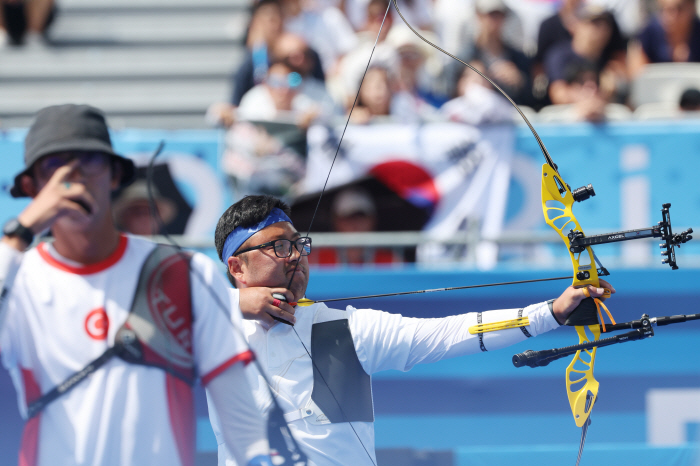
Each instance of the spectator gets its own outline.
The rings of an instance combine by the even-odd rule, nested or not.
[[[600,76],[595,66],[589,62],[576,62],[569,66],[563,83],[559,82],[562,87],[562,91],[567,97],[567,103],[571,104],[567,115],[562,116],[562,119],[576,121],[590,121],[597,122],[605,120],[605,109],[608,101],[601,91],[599,82]]]
[[[332,223],[334,232],[343,233],[356,233],[376,231],[377,223],[377,214],[375,204],[370,194],[365,189],[359,188],[346,188],[334,196],[332,207]],[[317,256],[310,259],[310,263],[323,265],[340,264],[390,263],[399,261],[403,258],[395,258],[391,250],[384,248],[369,248],[361,247],[333,248],[319,248]]]
[[[447,101],[446,96],[436,91],[434,86],[441,71],[441,63],[434,53],[434,49],[424,42],[405,25],[401,24],[392,28],[387,37],[387,43],[395,47],[398,57],[398,77],[400,88],[410,94],[423,106],[428,105],[438,108]],[[421,31],[421,34],[433,42],[438,42],[430,31]]]
[[[634,77],[638,75],[646,64],[652,63],[675,62],[700,62],[700,20],[697,15],[695,0],[656,0],[660,11],[644,28],[635,42],[631,45],[629,60],[630,75]]]
[[[134,182],[118,194],[114,201],[114,217],[117,228],[121,231],[137,235],[150,236],[162,233],[151,210],[147,182],[144,178]],[[177,209],[173,201],[161,195],[154,184],[151,188],[155,205],[163,226],[166,227],[177,216]]]
[[[300,74],[296,72],[286,63],[281,60],[270,64],[266,79],[262,84],[258,84],[244,95],[237,110],[237,117],[243,120],[260,120],[269,121],[277,119],[291,119],[301,128],[307,128],[320,114],[320,108],[313,100],[300,92],[303,80]]]
[[[415,123],[431,116],[433,111],[405,91],[399,90],[396,78],[383,66],[371,66],[365,76],[359,95],[357,105],[352,114],[351,121],[356,124],[364,124],[383,119],[404,123]]]
[[[556,14],[544,20],[540,27],[537,45],[537,52],[535,59],[535,64],[542,64],[545,57],[552,48],[562,42],[571,42],[574,30],[580,19],[581,14],[589,11],[602,10],[601,6],[584,4],[584,0],[563,0],[561,8]],[[624,60],[624,54],[627,48],[627,43],[620,30],[616,18],[612,15],[612,28],[611,37],[603,52],[605,61],[615,58]]]
[[[486,70],[485,74],[507,93],[517,104],[532,105],[531,81],[529,76],[530,68],[530,62],[524,53],[506,44],[503,40],[503,28],[508,10],[503,0],[476,0],[475,5],[479,28],[479,32],[475,42],[474,59],[482,63]]]
[[[515,110],[509,102],[482,77],[469,68],[465,68],[457,86],[459,95],[441,107],[440,112],[451,121],[475,125],[512,122],[515,115]],[[486,67],[480,62],[473,60],[470,64],[483,73]]]
[[[392,15],[384,16],[387,10],[389,0],[370,0],[367,6],[367,19],[365,24],[357,35],[358,41],[358,46],[344,57],[339,64],[338,71],[329,84],[329,89],[335,100],[347,109],[351,108],[371,54],[372,62],[390,69],[398,68],[398,56],[394,47],[387,43],[386,39],[393,26]]]
[[[265,79],[271,61],[287,60],[288,64],[304,78],[301,92],[318,101],[332,113],[336,110],[335,105],[325,90],[325,79],[318,54],[307,45],[302,37],[283,32],[281,12],[278,0],[263,0],[255,8],[248,36],[248,49],[243,63],[233,77],[233,90],[230,104],[224,103],[213,104],[208,111],[208,119],[214,124],[220,124],[228,128],[235,120],[235,109],[239,105],[244,94]]]
[[[329,117],[341,113],[325,88],[324,77],[317,56],[308,46],[306,42],[301,36],[289,33],[283,33],[272,43],[272,56],[274,61],[282,61],[301,76],[302,80],[299,92],[317,103],[321,109],[321,113]]]
[[[357,40],[354,31],[340,10],[332,6],[327,6],[318,11],[304,8],[301,0],[281,0],[282,11],[285,29],[304,38],[309,45],[319,53],[325,76],[335,73],[338,60],[357,45]]]
[[[321,82],[311,76],[303,77],[301,73],[309,72],[311,65],[306,62],[306,44],[300,37],[286,33],[280,36],[272,48],[274,56],[285,56],[284,60],[276,58],[269,67],[267,76],[263,82],[255,86],[244,95],[236,112],[236,121],[226,133],[226,148],[222,158],[222,167],[239,195],[255,193],[286,196],[294,193],[298,182],[304,176],[305,133],[310,124],[318,118],[329,119],[340,113]],[[292,147],[294,142],[300,143],[303,147]]]
[[[230,103],[218,102],[211,105],[208,110],[206,118],[210,123],[230,127],[235,120],[235,111],[245,93],[256,85],[261,83],[266,77],[269,64],[269,48],[273,41],[281,34],[283,29],[282,12],[279,0],[261,0],[253,7],[246,37],[246,49],[243,61],[232,77],[232,92]]]
[[[30,45],[43,44],[45,40],[45,34],[55,15],[56,11],[54,0],[0,0],[1,5],[0,10],[0,47],[8,44],[17,45],[25,44]]]
[[[474,8],[473,1],[455,0],[435,0],[434,14],[435,22],[435,32],[439,37],[439,42],[444,49],[464,61],[468,61],[473,56],[474,42],[476,35],[476,15]],[[442,61],[442,74],[438,83],[439,88],[448,98],[458,95],[456,86],[465,66],[445,54],[439,54]]]
[[[544,61],[552,49],[564,43],[571,43],[576,27],[581,19],[581,15],[585,16],[587,9],[600,9],[600,7],[584,5],[584,0],[563,0],[562,5],[557,13],[543,21],[540,27],[537,44],[537,52],[534,59],[533,72],[534,94],[540,101],[540,105],[551,103],[546,94],[550,82],[544,68]],[[626,57],[627,43],[621,33],[614,15],[610,15],[612,19],[611,24],[612,29],[610,39],[603,50],[601,58],[603,62],[614,61],[617,69],[622,70],[626,65]]]
[[[401,1],[399,7],[403,15],[410,24],[417,28],[428,30],[433,29],[433,23],[434,7],[431,0],[408,0],[406,1]],[[357,31],[362,30],[367,20],[367,8],[371,0],[343,0],[342,5],[343,11],[352,25]],[[403,22],[392,5],[390,9],[389,15],[393,17],[394,22]],[[384,6],[386,10],[386,2]]]
[[[567,104],[578,102],[578,92],[570,93],[569,82],[577,80],[572,78],[578,68],[594,69],[598,76],[595,81],[599,82],[596,94],[607,101],[620,100],[622,95],[626,95],[627,83],[625,70],[618,60],[609,58],[605,52],[613,39],[614,21],[612,14],[598,7],[588,6],[578,10],[571,43],[562,42],[551,48],[545,57],[544,67],[549,81],[549,96],[553,104]]]

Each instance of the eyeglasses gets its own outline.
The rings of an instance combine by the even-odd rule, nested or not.
[[[278,239],[268,242],[236,252],[233,256],[237,256],[245,252],[268,247],[273,247],[275,254],[278,258],[287,258],[291,256],[292,252],[292,243],[301,256],[306,256],[310,254],[311,250],[311,237],[301,237],[296,240]]]
[[[49,155],[42,157],[36,164],[39,175],[45,178],[50,178],[55,172],[59,168],[67,164],[76,159],[79,159],[79,168],[84,175],[91,176],[100,173],[109,163],[110,155],[100,152],[64,152]]]

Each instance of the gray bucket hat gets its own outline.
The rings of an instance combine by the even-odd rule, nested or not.
[[[21,189],[20,179],[23,175],[28,173],[33,164],[42,157],[54,153],[68,151],[97,151],[110,155],[121,163],[123,171],[120,187],[124,187],[133,181],[135,174],[135,167],[133,161],[114,152],[104,115],[99,109],[86,105],[65,104],[47,107],[39,111],[25,139],[25,151],[24,155],[25,169],[15,177],[13,186],[10,191],[12,197],[25,197],[29,196]]]

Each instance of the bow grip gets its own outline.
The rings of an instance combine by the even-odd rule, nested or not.
[[[599,324],[597,313],[597,308],[595,304],[594,298],[589,297],[583,299],[577,307],[570,313],[565,322],[565,325],[570,326],[583,326]]]

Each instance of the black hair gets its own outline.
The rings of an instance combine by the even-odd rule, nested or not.
[[[564,79],[569,84],[583,84],[592,77],[593,77],[597,85],[599,82],[599,68],[592,61],[584,59],[577,59],[566,65],[564,69]]]
[[[291,216],[291,208],[283,201],[275,197],[268,195],[249,195],[230,206],[222,215],[217,224],[215,232],[215,245],[218,256],[223,263],[225,260],[222,256],[224,244],[230,233],[237,227],[250,227],[264,220],[274,208],[278,208],[284,212],[287,216]]]
[[[284,212],[287,216],[291,216],[291,208],[281,200],[269,195],[249,195],[240,200],[232,205],[223,213],[218,222],[215,231],[215,245],[218,256],[222,262],[227,263],[222,256],[224,244],[230,233],[237,227],[250,227],[264,220],[274,208],[278,208]],[[226,273],[231,284],[236,287],[235,279],[231,274],[227,266]]]

